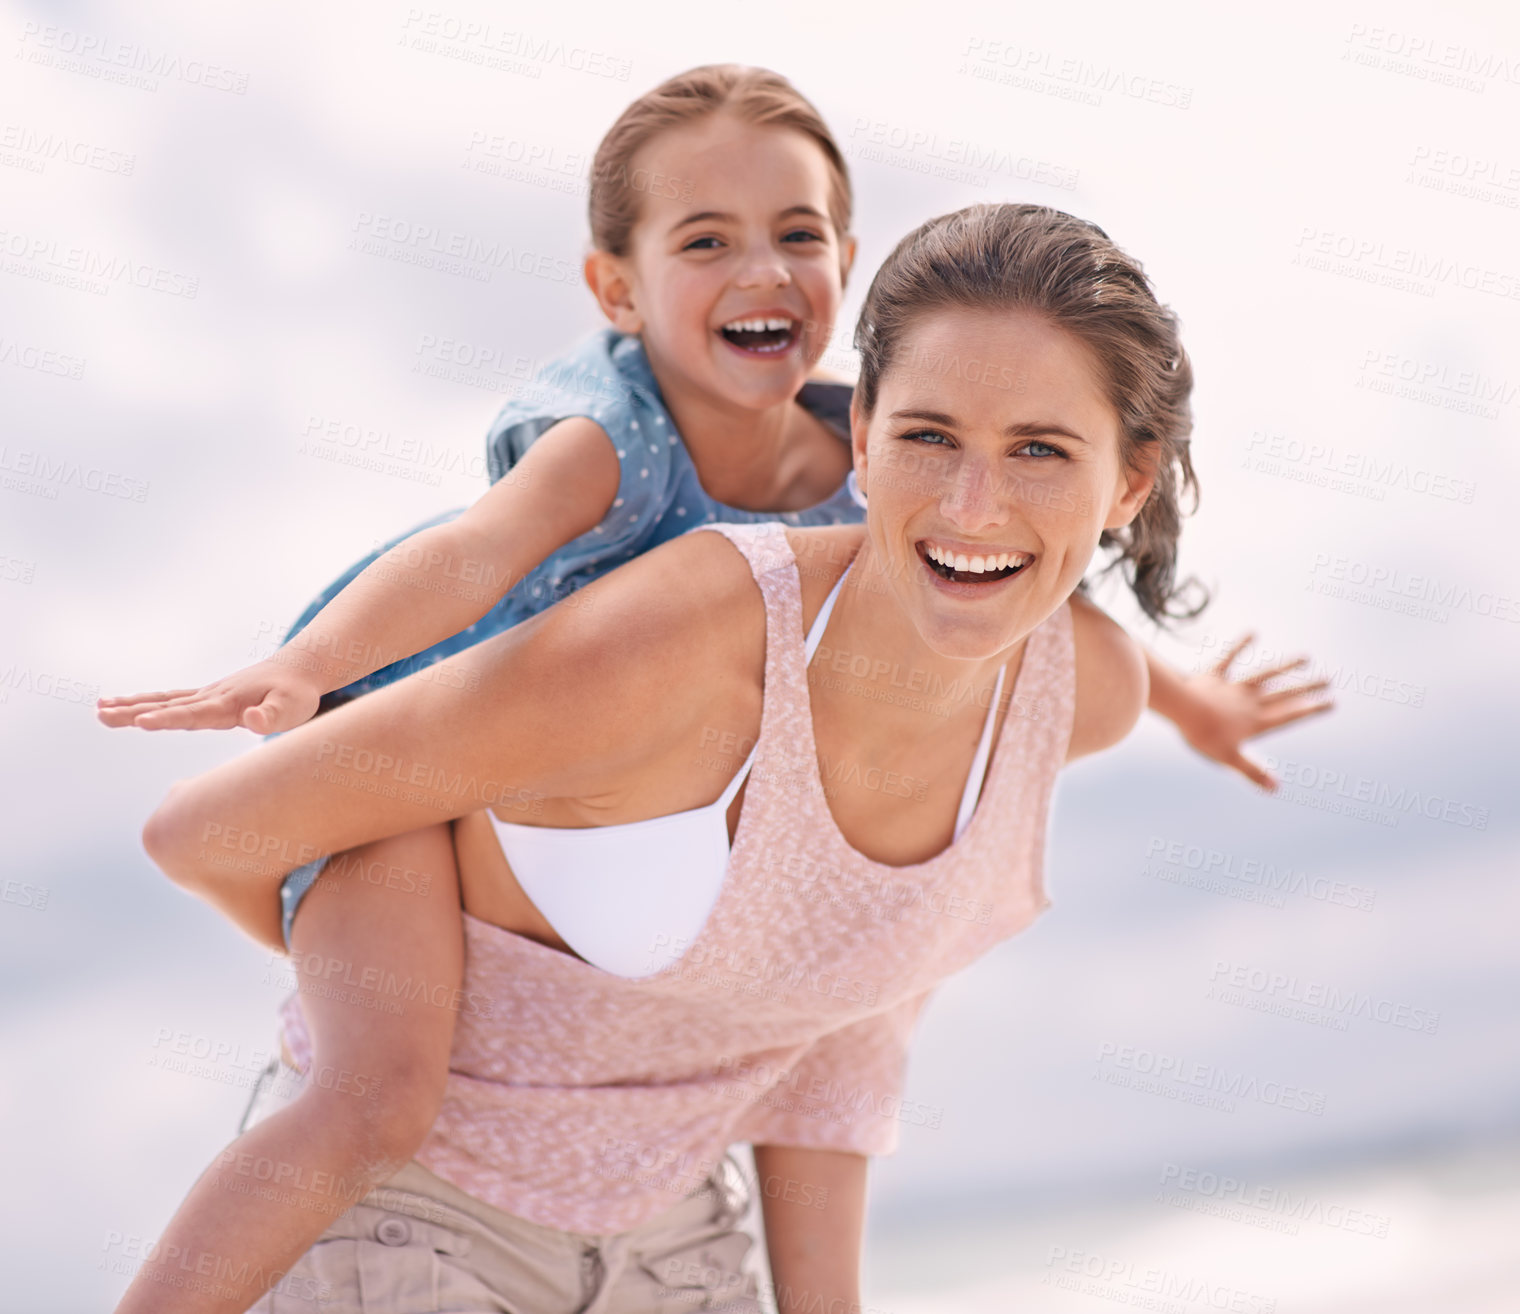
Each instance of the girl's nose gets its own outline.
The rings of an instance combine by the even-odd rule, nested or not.
[[[767,245],[760,248],[756,248],[747,253],[737,280],[738,286],[748,288],[780,287],[788,285],[792,281],[789,266],[774,249]]]

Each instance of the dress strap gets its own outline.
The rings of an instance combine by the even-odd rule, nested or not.
[[[970,822],[978,801],[988,764],[992,743],[992,734],[1006,673],[1006,663],[998,672],[988,713],[974,757],[960,804],[953,833],[953,841],[958,840]]]
[[[831,590],[815,619],[806,637],[804,659],[805,666],[810,662],[821,642],[829,618],[836,602],[842,586],[854,563],[853,558]]]

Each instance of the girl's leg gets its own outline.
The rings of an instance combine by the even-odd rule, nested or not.
[[[198,1180],[162,1235],[155,1259],[143,1263],[116,1314],[241,1314],[316,1241],[332,1219],[410,1160],[435,1119],[445,1087],[463,960],[462,918],[451,825],[444,823],[335,856],[302,903],[291,934],[303,1012],[313,1048],[303,1091],[292,1104],[260,1122],[233,1141]]]

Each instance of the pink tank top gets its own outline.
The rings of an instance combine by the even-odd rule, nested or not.
[[[1074,655],[1069,601],[1031,632],[979,803],[960,839],[925,862],[893,868],[853,850],[829,812],[813,734],[797,563],[780,524],[706,526],[728,537],[748,559],[767,608],[764,698],[759,737],[723,885],[705,923],[667,968],[630,980],[465,913],[466,957],[447,1090],[441,1111],[417,1157],[429,1169],[496,1208],[552,1228],[591,1234],[618,1233],[651,1219],[697,1187],[731,1143],[788,1145],[883,1155],[896,1149],[901,1122],[938,1124],[940,1111],[902,1099],[908,1041],[925,999],[943,979],[1030,924],[1045,907],[1043,861],[1050,796],[1068,747],[1074,709]],[[310,1063],[310,1048],[296,994],[284,1006],[286,1041],[299,1067]]]

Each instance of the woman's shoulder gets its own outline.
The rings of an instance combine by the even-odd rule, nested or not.
[[[1118,623],[1080,593],[1073,593],[1069,599],[1074,654],[1075,710],[1067,761],[1116,745],[1133,730],[1149,700],[1149,678],[1144,650]]]

